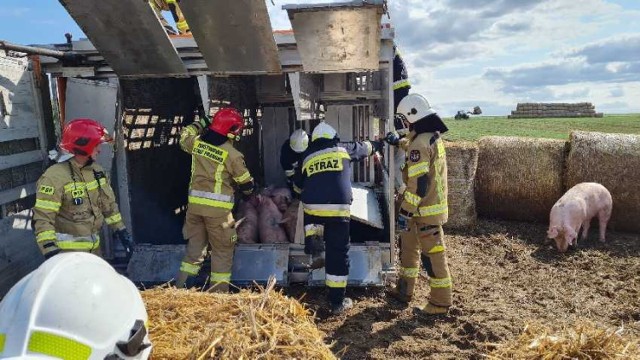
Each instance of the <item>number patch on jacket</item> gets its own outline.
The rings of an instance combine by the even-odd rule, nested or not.
[[[50,186],[42,185],[39,190],[40,193],[48,195],[53,195],[55,191],[54,187]]]
[[[319,173],[330,171],[343,171],[343,163],[340,158],[326,158],[324,159],[320,159],[313,162],[307,165],[306,170],[309,176]]]

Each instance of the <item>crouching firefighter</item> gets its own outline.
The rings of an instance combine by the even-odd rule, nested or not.
[[[185,256],[181,263],[180,270],[176,278],[176,287],[184,287],[188,276],[197,276],[206,255],[207,245],[211,245],[211,255],[210,292],[228,292],[235,244],[237,238],[232,211],[234,204],[234,183],[247,197],[254,192],[254,181],[245,164],[243,155],[233,147],[233,140],[238,140],[244,127],[243,116],[234,108],[222,108],[215,114],[210,124],[206,116],[183,129],[181,134],[180,145],[182,149],[192,155],[192,171],[188,196],[188,206],[182,235],[188,242]]]
[[[123,222],[109,181],[102,167],[95,162],[100,144],[113,141],[106,129],[97,121],[90,119],[76,119],[69,122],[63,130],[60,146],[63,153],[58,158],[58,162],[47,169],[37,182],[36,202],[34,207],[33,220],[37,243],[46,260],[60,252],[79,251],[100,255],[100,231],[105,221],[111,228],[115,238],[119,239],[129,257],[132,251],[132,242]]]
[[[290,138],[285,141],[281,147],[280,164],[284,171],[287,178],[287,184],[290,189],[296,198],[299,198],[302,191],[300,187],[300,171],[297,171],[303,161],[301,157],[304,151],[308,148],[309,138],[307,133],[302,129],[296,129],[290,136]]]
[[[304,212],[305,252],[317,259],[326,247],[326,285],[329,289],[330,310],[334,314],[342,313],[353,306],[351,299],[345,297],[345,293],[349,271],[349,261],[348,252],[349,248],[350,206],[352,202],[351,173],[350,161],[359,161],[382,150],[382,142],[370,141],[347,143],[340,143],[335,130],[328,124],[322,122],[312,131],[312,142],[304,153],[301,171],[303,189],[301,197]],[[324,247],[321,240],[324,239]]]
[[[407,303],[411,301],[421,262],[429,277],[430,295],[429,301],[419,309],[428,314],[439,314],[446,313],[452,304],[452,282],[448,266],[442,226],[448,220],[447,185],[447,170],[444,144],[439,135],[449,130],[422,95],[410,94],[399,103],[397,113],[408,125],[411,131],[406,142],[399,142],[397,136],[387,136],[388,142],[393,145],[400,145],[406,148],[407,157],[403,172],[403,179],[406,185],[397,220],[397,226],[401,234],[400,256],[401,260],[401,270],[397,284],[390,294],[397,299]]]

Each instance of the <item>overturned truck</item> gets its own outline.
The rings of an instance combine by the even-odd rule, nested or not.
[[[358,141],[378,138],[392,127],[393,111],[392,68],[394,40],[394,28],[380,22],[385,10],[385,1],[357,1],[327,4],[284,5],[293,26],[289,31],[272,31],[265,0],[225,1],[184,1],[180,4],[193,36],[169,36],[147,2],[134,2],[61,0],[66,9],[89,38],[39,46],[74,53],[76,61],[44,56],[35,58],[44,73],[49,74],[60,116],[58,127],[75,117],[92,117],[114,131],[116,141],[111,152],[103,149],[99,162],[109,171],[125,223],[131,230],[136,246],[126,270],[132,281],[148,284],[167,282],[177,273],[186,244],[181,232],[186,206],[191,161],[178,145],[179,132],[203,111],[212,115],[221,106],[235,106],[244,114],[246,127],[242,139],[235,145],[245,156],[247,166],[261,186],[285,186],[285,175],[279,164],[280,147],[294,130],[300,128],[310,131],[323,119],[338,131],[341,141]],[[393,213],[393,156],[384,156],[381,164],[376,165],[372,159],[352,165],[354,196],[352,211],[349,285],[354,286],[381,286],[394,275],[395,255]],[[271,275],[283,286],[295,283],[324,285],[324,269],[311,270],[301,265],[309,261],[303,250],[302,213],[299,209],[294,242],[283,244],[237,244],[231,282],[240,286],[256,282],[264,284]],[[104,229],[103,253],[114,265],[123,264],[124,251]]]

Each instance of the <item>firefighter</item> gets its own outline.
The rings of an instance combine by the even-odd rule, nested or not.
[[[301,193],[300,182],[300,178],[298,169],[301,165],[302,161],[301,157],[303,152],[308,148],[309,138],[305,130],[301,129],[296,129],[291,135],[283,144],[281,148],[280,163],[284,171],[287,178],[287,185],[291,190],[295,197],[299,197]]]
[[[192,155],[192,170],[188,198],[188,205],[183,232],[184,238],[188,240],[186,252],[176,279],[176,287],[184,287],[187,279],[198,274],[206,254],[207,246],[211,245],[211,257],[210,292],[228,292],[232,266],[234,248],[237,238],[232,211],[234,204],[234,183],[245,196],[250,196],[254,190],[254,181],[245,164],[243,155],[233,147],[233,141],[239,138],[244,127],[244,118],[235,108],[223,108],[215,113],[211,124],[206,117],[184,128],[181,133],[180,144],[182,149]]]
[[[37,243],[42,253],[47,259],[60,252],[73,251],[82,251],[100,255],[100,241],[99,232],[105,221],[111,228],[115,238],[120,240],[129,257],[132,251],[132,242],[117,206],[114,192],[102,167],[94,161],[99,151],[99,144],[113,141],[107,131],[100,123],[91,119],[76,119],[69,122],[64,128],[60,148],[68,154],[58,160],[59,162],[49,167],[37,182],[36,202],[34,207],[33,222]]]
[[[394,113],[396,113],[398,105],[403,98],[408,95],[411,88],[410,81],[409,83],[407,69],[399,51],[394,44],[393,73],[393,86],[394,108]],[[405,162],[405,151],[400,147],[396,147],[394,150],[394,165],[395,163],[394,186],[397,193],[402,193],[405,185],[402,180],[402,174],[401,167]],[[400,117],[396,116],[394,119],[394,128],[401,137],[405,137],[409,131]]]
[[[143,300],[136,286],[127,278],[119,274],[107,262],[92,254],[75,252],[58,255],[46,261],[11,288],[0,304],[0,358],[19,359],[96,359],[119,360],[144,360],[149,358],[152,349],[147,328],[148,317]]]
[[[304,212],[305,246],[305,253],[318,257],[324,249],[320,238],[324,239],[326,251],[326,285],[329,289],[328,294],[331,314],[340,314],[353,306],[352,300],[345,297],[345,293],[349,271],[349,244],[350,206],[352,202],[351,177],[351,162],[361,160],[375,153],[382,151],[382,142],[372,141],[340,143],[336,131],[325,122],[320,122],[312,132],[312,142],[304,153],[301,171],[303,189],[301,197]]]
[[[429,277],[430,295],[429,301],[419,309],[428,314],[444,314],[452,304],[452,282],[447,261],[442,225],[448,220],[447,185],[447,171],[445,149],[441,136],[448,129],[424,97],[418,94],[410,94],[402,100],[398,106],[398,114],[408,125],[411,131],[406,142],[401,143],[397,135],[391,134],[387,136],[387,141],[393,145],[405,145],[407,154],[407,158],[403,171],[403,179],[407,185],[402,197],[403,198],[397,218],[397,226],[401,234],[400,254],[401,260],[401,269],[397,283],[390,293],[394,298],[407,303],[411,301],[421,262]]]
[[[150,0],[150,4],[152,8],[161,22],[167,32],[171,35],[176,35],[175,31],[169,24],[162,14],[162,11],[170,11],[172,15],[178,29],[178,33],[181,35],[190,33],[190,29],[178,4],[178,0]]]

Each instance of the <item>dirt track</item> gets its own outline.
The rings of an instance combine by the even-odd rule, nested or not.
[[[482,221],[477,228],[467,233],[450,233],[446,235],[451,270],[454,278],[454,304],[448,315],[432,318],[414,314],[412,307],[405,308],[378,289],[349,289],[347,294],[355,300],[355,307],[346,315],[331,319],[324,308],[325,294],[323,290],[310,290],[303,299],[317,314],[318,327],[327,333],[327,341],[335,342],[334,351],[344,359],[481,359],[492,347],[491,343],[500,343],[519,335],[526,323],[537,320],[551,326],[573,323],[576,319],[589,319],[605,326],[624,326],[635,336],[640,336],[640,236],[609,232],[607,242],[603,244],[597,241],[597,226],[591,230],[591,237],[585,241],[578,241],[578,247],[564,255],[557,253],[552,242],[545,240],[546,228],[542,225]],[[416,299],[424,299],[427,293],[426,280],[421,278]],[[290,294],[299,298],[305,289],[291,288]]]

